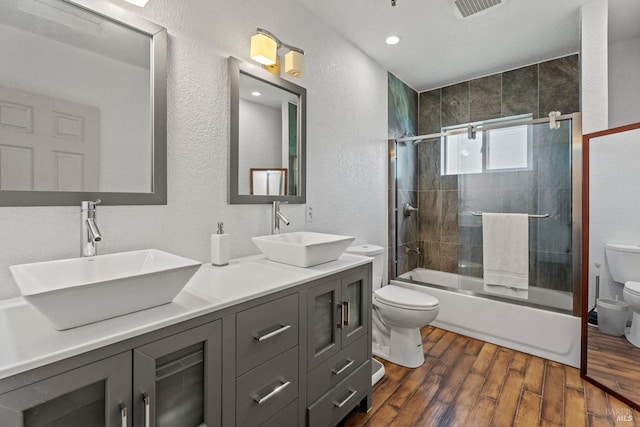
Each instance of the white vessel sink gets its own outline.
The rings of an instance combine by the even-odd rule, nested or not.
[[[199,262],[155,249],[151,249],[87,257],[10,266],[10,270],[25,300],[51,321],[56,329],[63,330],[122,315],[171,302],[201,266]]]
[[[355,239],[354,237],[312,232],[293,232],[276,235],[272,235],[253,237],[252,239],[254,243],[269,260],[300,267],[308,267],[336,260]]]

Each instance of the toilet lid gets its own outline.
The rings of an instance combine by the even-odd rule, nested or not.
[[[374,292],[374,298],[382,303],[401,308],[420,309],[420,308],[424,309],[437,307],[439,303],[438,299],[432,296],[422,292],[394,285],[387,285]]]
[[[640,282],[630,281],[629,281],[625,283],[624,288],[625,289],[629,292],[633,294],[640,295]]]

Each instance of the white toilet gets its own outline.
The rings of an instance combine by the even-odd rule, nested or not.
[[[628,341],[636,347],[640,347],[640,245],[629,245],[606,243],[605,248],[607,261],[613,280],[619,283],[624,283],[623,294],[623,299],[629,306],[633,312],[632,324],[630,329],[626,331],[625,335]]]
[[[420,328],[432,322],[437,316],[439,309],[438,299],[425,293],[414,290],[393,285],[382,286],[382,276],[384,261],[384,249],[379,246],[365,244],[348,248],[346,252],[359,255],[373,257],[373,323],[372,328],[373,354],[396,364],[411,368],[421,367],[425,360],[423,350]]]

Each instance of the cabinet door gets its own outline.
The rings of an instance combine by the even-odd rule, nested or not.
[[[342,314],[343,308],[341,300],[341,284],[340,279],[335,279],[313,287],[308,292],[308,332],[307,336],[308,354],[308,368],[309,370],[318,365],[339,351],[341,346],[341,336],[338,330],[338,325],[341,321],[340,315]]]
[[[133,394],[134,414],[136,425],[143,426],[151,425],[161,427],[219,426],[221,422],[221,321],[217,321],[154,342],[134,350],[134,381]]]
[[[89,426],[102,427],[131,427],[131,379],[132,371],[131,352],[126,352],[49,378],[0,396],[0,424],[4,427],[84,427]]]
[[[343,348],[347,346],[359,338],[367,334],[370,306],[371,292],[369,291],[370,283],[369,275],[366,270],[361,270],[352,274],[343,276],[341,280],[342,284],[341,297],[342,299],[343,311],[341,315],[342,323],[339,327],[341,332],[341,343]]]

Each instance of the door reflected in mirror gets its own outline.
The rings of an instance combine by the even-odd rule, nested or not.
[[[583,349],[582,375],[610,393],[640,410],[640,317],[637,313],[640,309],[640,226],[637,214],[640,210],[640,168],[636,165],[640,155],[640,123],[584,135],[583,147],[585,156],[583,172],[584,187],[583,252]]]
[[[274,169],[252,168],[250,170],[250,194],[255,195],[286,195],[288,186],[287,177],[287,168]]]
[[[266,71],[257,66],[229,57],[229,64],[231,93],[231,124],[229,198],[229,204],[246,204],[269,203],[276,201],[286,201],[290,203],[305,203],[306,97],[305,89]]]

